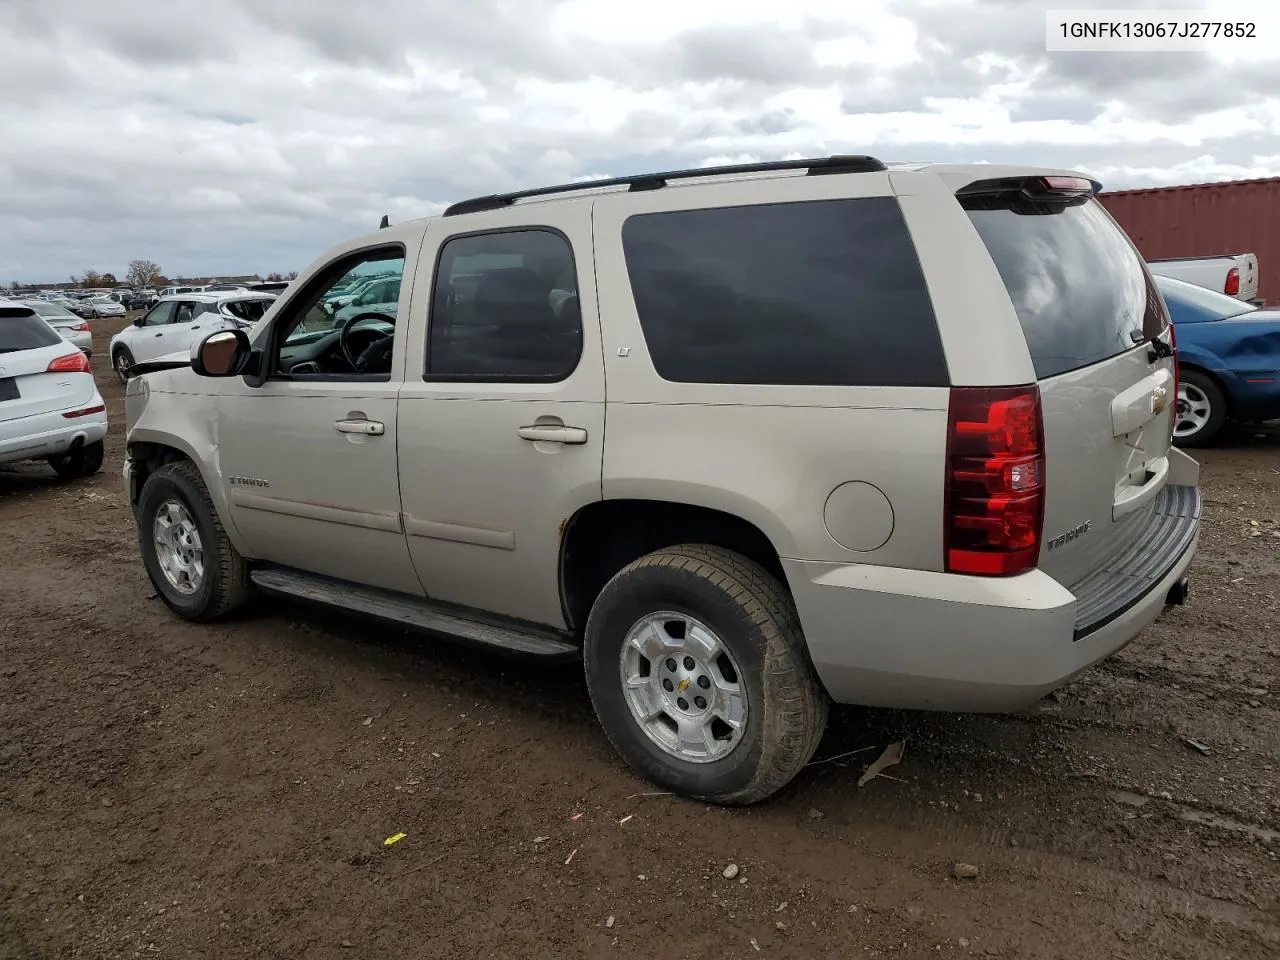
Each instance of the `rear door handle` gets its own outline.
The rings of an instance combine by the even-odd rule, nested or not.
[[[544,424],[519,427],[517,433],[520,438],[535,442],[550,442],[566,444],[586,444],[588,437],[586,429],[555,424]]]
[[[385,432],[385,426],[382,422],[370,420],[346,419],[335,421],[334,426],[338,432],[346,434],[354,434],[368,436],[382,436]]]

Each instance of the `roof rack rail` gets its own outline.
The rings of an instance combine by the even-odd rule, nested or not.
[[[487,195],[457,202],[447,208],[442,215],[450,216],[501,209],[520,200],[605,187],[626,186],[632,191],[660,189],[673,180],[779,171],[806,170],[809,176],[833,174],[880,172],[888,170],[883,162],[871,156],[859,155],[835,155],[830,157],[716,166],[587,181],[502,194]]]

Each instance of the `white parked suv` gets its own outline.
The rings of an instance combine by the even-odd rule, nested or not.
[[[249,325],[259,320],[275,301],[275,294],[239,291],[227,293],[189,293],[164,297],[145,314],[111,338],[108,349],[112,364],[121,380],[127,380],[129,369],[135,364],[154,360],[172,353],[188,353],[192,343],[211,332],[237,325]]]
[[[624,759],[665,788],[720,803],[750,803],[776,792],[812,758],[832,701],[904,708],[999,711],[1024,707],[1131,641],[1171,603],[1183,603],[1199,530],[1198,464],[1170,445],[1177,375],[1166,308],[1134,246],[1094,198],[1098,185],[1073,172],[984,165],[885,165],[869,157],[836,157],[636,176],[463,201],[437,218],[398,225],[335,247],[304,272],[262,324],[207,336],[184,361],[129,381],[126,480],[147,571],[164,603],[189,620],[219,618],[255,591],[339,607],[523,656],[581,659],[598,719]],[[334,328],[325,299],[357,277],[389,272],[403,277],[394,311],[355,314]]]
[[[60,476],[71,478],[91,475],[101,469],[108,422],[104,401],[96,387],[87,355],[73,343],[66,340],[28,305],[0,299],[0,464],[31,460],[46,460]]]

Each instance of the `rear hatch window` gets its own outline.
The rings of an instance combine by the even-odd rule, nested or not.
[[[0,309],[0,354],[36,349],[61,343],[62,339],[47,323],[30,312],[11,309]]]
[[[1069,203],[1036,201],[1005,184],[993,183],[966,188],[958,197],[995,263],[1017,313],[1039,380],[1105,361],[1163,333],[1167,320],[1160,294],[1131,243],[1097,201],[1089,198]]]

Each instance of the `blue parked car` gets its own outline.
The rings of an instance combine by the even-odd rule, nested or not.
[[[1165,300],[1175,329],[1180,376],[1174,442],[1181,446],[1199,446],[1211,442],[1228,420],[1256,422],[1280,418],[1280,309],[1261,309],[1239,300],[1174,278],[1154,277]]]

